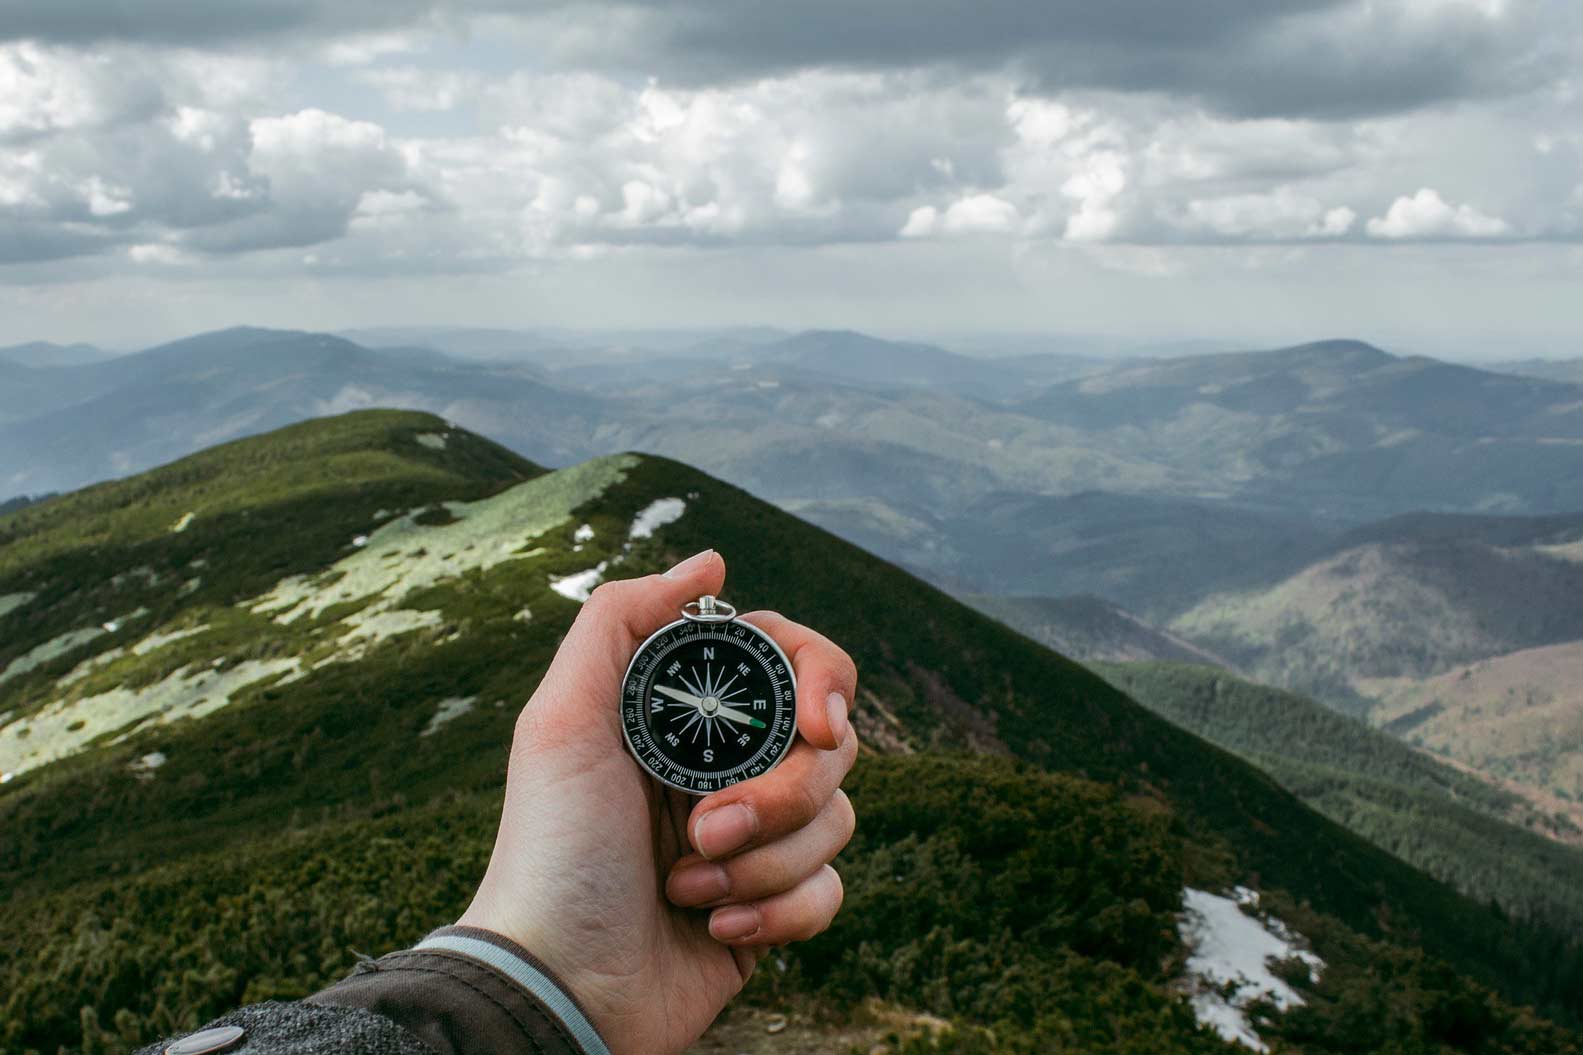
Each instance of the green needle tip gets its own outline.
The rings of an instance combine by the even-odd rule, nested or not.
[[[765,723],[755,718],[749,718],[750,724],[753,727],[762,729],[767,727]]]

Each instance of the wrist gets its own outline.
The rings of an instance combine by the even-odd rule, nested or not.
[[[513,938],[497,930],[470,924],[465,916],[457,925],[436,929],[413,947],[413,952],[463,957],[486,966],[507,979],[549,1013],[564,1032],[585,1055],[612,1055],[594,1020],[573,989],[555,970]]]

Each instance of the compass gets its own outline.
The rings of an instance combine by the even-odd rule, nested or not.
[[[767,633],[735,618],[736,608],[708,594],[681,607],[681,618],[656,631],[639,647],[626,672],[621,699],[621,717],[625,741],[640,764],[662,783],[693,795],[704,795],[769,771],[788,754],[796,735],[795,678],[785,654]]]

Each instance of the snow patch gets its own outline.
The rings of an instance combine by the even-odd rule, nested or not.
[[[679,520],[685,511],[686,503],[680,498],[671,497],[656,500],[640,511],[634,519],[629,534],[631,539],[642,539],[651,537],[658,528]]]
[[[600,583],[609,562],[602,562],[596,567],[564,577],[551,578],[549,585],[552,590],[562,596],[580,603],[587,601],[592,592]]]
[[[422,433],[415,436],[416,441],[423,446],[435,450],[445,450],[447,444],[445,435],[436,433]]]
[[[146,655],[176,641],[199,634],[209,629],[209,624],[202,624],[194,627],[164,632],[157,632],[150,635],[132,647],[131,651],[134,655],[141,656]]]
[[[473,710],[476,697],[466,697],[464,698],[449,698],[441,701],[436,712],[430,719],[426,726],[420,733],[420,737],[428,737],[453,720],[466,714]]]
[[[633,456],[600,459],[542,476],[477,502],[446,502],[444,506],[454,519],[443,525],[423,526],[409,512],[375,529],[365,545],[318,574],[289,576],[264,595],[242,604],[252,612],[272,615],[276,622],[286,624],[301,618],[315,618],[331,606],[371,598],[373,613],[394,608],[407,593],[512,561],[528,559],[542,551],[526,548],[533,539],[569,521],[572,511],[623,478],[639,461]]]
[[[91,627],[67,632],[41,644],[11,662],[0,674],[0,685],[23,675],[88,643],[105,634],[106,630],[100,627]]]
[[[38,594],[31,592],[20,592],[10,594],[0,595],[0,617],[3,617],[32,601]]]
[[[595,536],[594,530],[591,525],[585,523],[578,527],[572,536],[575,543],[585,543],[592,540]]]
[[[138,779],[146,781],[153,778],[154,772],[168,761],[167,757],[163,752],[155,751],[144,755],[129,764],[129,768]]]
[[[0,785],[2,785],[10,782],[15,778],[17,774],[13,772],[7,771],[0,774]]]
[[[172,524],[169,530],[174,533],[182,533],[188,528],[195,518],[194,512],[187,512]]]
[[[79,751],[99,736],[119,732],[118,742],[144,723],[165,724],[184,718],[199,718],[227,706],[244,688],[283,675],[281,685],[301,678],[300,663],[295,658],[243,662],[226,670],[189,666],[176,671],[160,681],[137,689],[117,688],[98,695],[52,703],[30,717],[0,728],[0,768],[20,774]]]
[[[1263,999],[1282,1011],[1305,1004],[1301,997],[1270,969],[1271,962],[1297,958],[1307,965],[1311,978],[1317,980],[1325,962],[1302,946],[1303,939],[1274,917],[1261,920],[1243,911],[1258,906],[1258,893],[1240,886],[1228,898],[1192,888],[1184,888],[1184,908],[1178,922],[1179,936],[1189,952],[1182,981],[1198,1021],[1211,1027],[1224,1038],[1260,1052],[1268,1051],[1247,1017],[1247,1006]]]

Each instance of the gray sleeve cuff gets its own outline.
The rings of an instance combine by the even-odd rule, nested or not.
[[[583,1055],[611,1055],[610,1051],[576,1000],[542,963],[524,949],[498,934],[469,927],[448,927],[436,930],[415,946],[413,951],[449,954],[466,957],[486,965],[508,978],[544,1006],[579,1046]]]
[[[491,1055],[519,1051],[543,1055],[611,1055],[608,1048],[576,1000],[543,963],[509,939],[490,931],[466,927],[447,927],[434,931],[415,947],[362,963],[353,974],[307,999],[312,1004],[362,1008],[387,1018],[412,1033],[439,1055]]]

